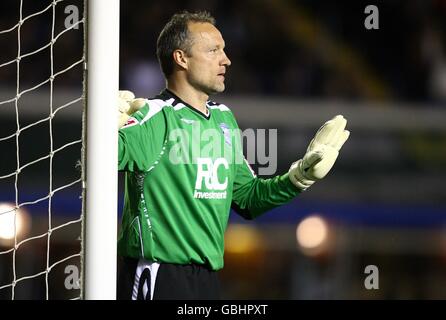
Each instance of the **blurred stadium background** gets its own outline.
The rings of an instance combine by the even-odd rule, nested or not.
[[[346,117],[352,134],[331,174],[288,205],[274,210],[254,221],[245,221],[233,213],[227,234],[225,267],[221,274],[224,298],[263,299],[445,299],[446,269],[446,128],[446,0],[378,1],[367,3],[360,1],[293,1],[281,0],[205,1],[121,1],[121,69],[120,87],[133,90],[139,96],[150,97],[162,90],[164,83],[155,55],[156,39],[163,25],[173,13],[183,9],[207,9],[214,15],[226,42],[226,52],[233,63],[227,75],[226,92],[214,98],[227,104],[237,116],[241,128],[278,129],[277,173],[285,172],[291,163],[303,154],[308,142],[320,124],[339,113]],[[50,204],[46,201],[25,207],[29,218],[21,238],[32,237],[48,230],[48,208],[51,204],[54,226],[79,218],[81,210],[81,185],[76,185],[56,194]],[[47,194],[49,181],[48,162],[43,161],[24,170],[19,177],[19,202],[31,201]],[[53,137],[56,146],[81,137],[81,118],[82,102],[78,102],[71,107],[61,110],[53,120]],[[17,250],[17,276],[36,274],[45,269],[47,245],[46,239],[36,239]],[[21,52],[29,52],[49,42],[51,31],[51,16],[49,12],[28,20],[22,26]],[[64,34],[54,47],[55,70],[63,69],[82,57],[83,25]],[[49,150],[48,122],[20,133],[20,156],[23,163],[37,158]],[[20,122],[22,126],[48,116],[49,86],[45,85],[20,98]],[[45,50],[21,60],[20,84],[22,88],[31,88],[49,77],[49,51]],[[54,185],[63,185],[79,176],[80,145],[73,145],[54,158]],[[52,234],[50,260],[54,261],[80,250],[80,222]],[[78,65],[55,80],[55,105],[61,105],[82,95],[82,65]],[[73,298],[79,295],[79,289],[66,290],[64,265],[59,265],[49,274],[49,299]],[[45,297],[45,277],[40,276],[20,283],[16,288],[17,298],[23,299]],[[16,65],[0,67],[0,101],[16,96]],[[16,169],[16,140],[8,139],[1,142],[1,176]],[[14,103],[0,105],[0,139],[16,131],[16,117]],[[8,0],[0,2],[0,31],[12,26],[19,20],[18,1]],[[17,33],[0,34],[0,64],[17,57]],[[0,180],[0,203],[14,203],[16,195],[14,177]],[[369,290],[364,287],[365,267],[374,264],[379,268],[379,290]],[[379,8],[379,30],[366,30],[364,9],[370,3]],[[12,280],[12,254],[0,255],[0,286]],[[63,26],[66,6],[72,4],[78,7],[82,17],[83,1],[69,0],[59,4],[56,26]],[[52,1],[24,1],[22,10],[29,14],[41,10]],[[10,287],[0,291],[0,299],[10,299]],[[0,251],[11,248],[11,242],[4,239],[0,243]],[[79,265],[79,257],[65,263]]]

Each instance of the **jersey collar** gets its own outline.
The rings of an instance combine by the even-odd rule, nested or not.
[[[183,104],[190,109],[201,116],[207,120],[209,120],[211,116],[211,113],[209,108],[207,108],[208,113],[207,115],[193,107],[189,104],[184,101],[171,91],[170,90],[166,88],[161,93],[162,96],[165,96],[169,98],[173,98],[174,100],[172,104],[172,106],[174,106],[179,103],[181,103]]]

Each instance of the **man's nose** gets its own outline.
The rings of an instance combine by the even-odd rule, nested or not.
[[[226,54],[225,52],[224,54],[224,58],[222,64],[222,65],[229,66],[231,65],[231,61]]]

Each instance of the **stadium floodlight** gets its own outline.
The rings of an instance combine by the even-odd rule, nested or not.
[[[0,244],[3,243],[7,244],[12,241],[14,241],[14,237],[26,235],[26,234],[29,229],[30,219],[25,209],[16,209],[12,203],[0,203],[0,212],[3,214],[0,214]]]
[[[321,216],[317,215],[310,215],[300,222],[296,229],[296,235],[297,241],[299,245],[305,254],[312,255],[316,255],[320,253],[327,241],[329,231],[327,222]]]

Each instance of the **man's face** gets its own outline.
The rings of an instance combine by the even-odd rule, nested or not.
[[[225,43],[221,34],[216,27],[209,23],[189,23],[188,27],[190,35],[192,39],[192,45],[188,57],[188,62],[187,77],[190,84],[198,90],[204,92],[208,95],[223,92],[225,88],[224,82],[226,69],[231,63],[224,51]]]

